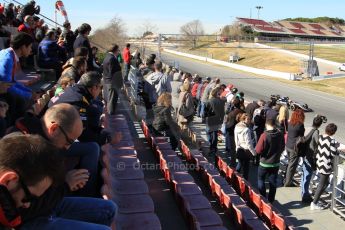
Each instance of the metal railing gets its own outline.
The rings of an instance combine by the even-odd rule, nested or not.
[[[345,153],[343,152],[339,152],[339,155],[335,156],[334,160],[334,164],[333,181],[332,189],[331,204],[331,210],[336,213],[345,218]]]

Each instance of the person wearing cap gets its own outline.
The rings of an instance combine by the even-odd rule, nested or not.
[[[38,64],[40,68],[54,69],[55,71],[55,78],[58,79],[60,78],[62,71],[62,66],[65,61],[62,57],[65,56],[66,50],[58,45],[56,41],[56,32],[53,30],[49,30],[46,34],[45,38],[41,41],[38,47]]]

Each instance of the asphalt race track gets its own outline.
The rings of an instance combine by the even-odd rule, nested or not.
[[[289,96],[292,100],[307,103],[310,108],[314,110],[313,112],[306,113],[306,119],[305,126],[309,128],[312,124],[312,119],[317,114],[325,115],[327,118],[329,123],[332,122],[338,125],[338,129],[335,138],[342,143],[345,144],[345,98],[340,97],[317,91],[309,89],[297,87],[276,81],[262,78],[243,72],[234,71],[229,68],[214,65],[165,53],[161,53],[162,61],[171,65],[178,64],[179,68],[192,74],[196,73],[203,77],[209,76],[212,77],[219,77],[222,83],[226,84],[233,83],[239,90],[245,92],[245,100],[254,100],[261,99],[268,100],[271,94],[278,94],[282,96]],[[323,133],[325,125],[320,128],[322,134]]]

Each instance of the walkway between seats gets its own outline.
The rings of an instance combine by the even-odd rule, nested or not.
[[[172,230],[179,229],[183,230],[188,229],[175,200],[169,186],[166,182],[160,171],[158,166],[153,168],[149,167],[148,169],[143,168],[145,180],[149,188],[149,194],[152,198],[154,203],[155,211],[161,223],[162,229]],[[145,139],[140,127],[140,123],[137,122],[135,118],[130,105],[127,99],[121,94],[120,98],[120,102],[118,105],[118,112],[123,114],[130,120],[129,125],[130,131],[133,138],[134,143],[138,158],[140,161],[140,165],[143,166],[159,165],[159,162],[156,161],[152,152]]]

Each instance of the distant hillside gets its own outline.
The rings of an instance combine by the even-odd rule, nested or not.
[[[340,18],[321,17],[313,18],[307,18],[300,17],[296,18],[287,18],[283,20],[292,21],[306,22],[313,23],[323,23],[332,24],[345,25],[345,20]]]

